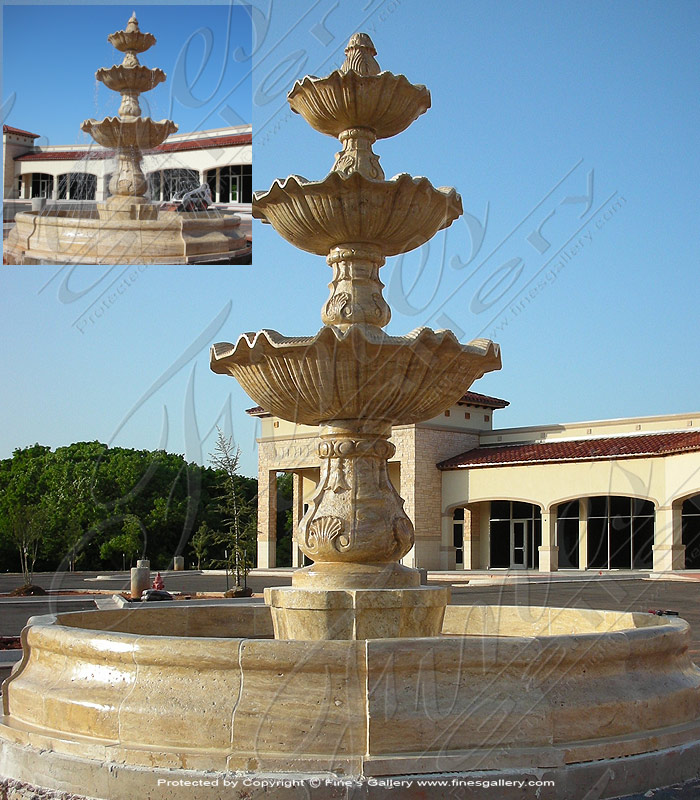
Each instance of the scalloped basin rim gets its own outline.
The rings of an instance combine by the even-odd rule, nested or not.
[[[99,120],[92,118],[86,119],[81,125],[81,129],[88,124],[92,127],[105,123],[109,125],[114,125],[125,128],[132,127],[140,127],[165,126],[169,124],[177,130],[179,126],[171,120],[166,119],[158,120],[154,120],[149,117],[138,117],[131,119],[123,119],[118,116],[108,117]]]
[[[381,185],[392,184],[399,185],[403,182],[411,182],[415,185],[427,184],[434,191],[439,192],[448,197],[454,196],[457,201],[461,203],[461,197],[454,187],[435,187],[426,176],[413,176],[408,173],[399,173],[387,180],[375,180],[368,178],[357,172],[348,176],[332,171],[320,181],[309,180],[302,176],[293,174],[283,178],[276,179],[268,190],[257,191],[253,193],[253,216],[259,219],[264,219],[262,212],[256,208],[256,203],[261,203],[266,199],[274,203],[278,199],[272,195],[279,190],[286,191],[289,185],[307,188],[326,188],[326,184],[333,188],[330,184],[341,181],[349,184],[352,180]]]
[[[353,429],[359,426],[367,433],[385,430],[393,425],[412,424],[435,417],[455,403],[476,379],[501,366],[499,347],[488,340],[480,339],[463,346],[450,330],[435,332],[427,328],[417,329],[407,336],[393,337],[374,326],[357,324],[343,331],[331,326],[323,328],[313,337],[286,337],[269,330],[241,335],[235,345],[220,342],[211,348],[210,368],[216,373],[234,376],[254,402],[280,418],[307,425],[328,425],[341,420],[352,421]],[[423,388],[427,373],[434,375],[435,381],[428,390]],[[385,392],[386,385],[394,385],[395,391]],[[358,352],[366,354],[359,361]]]
[[[448,340],[464,352],[473,352],[480,355],[487,355],[491,349],[495,357],[501,353],[499,345],[485,338],[477,338],[463,345],[450,329],[433,330],[424,326],[417,328],[402,336],[392,336],[376,326],[358,324],[344,330],[334,326],[323,326],[314,336],[298,337],[287,337],[272,329],[263,329],[257,332],[247,332],[240,334],[235,344],[223,342],[213,344],[211,348],[212,367],[217,361],[235,354],[239,346],[246,345],[250,352],[260,347],[264,348],[268,345],[279,350],[301,347],[306,349],[325,339],[334,338],[340,342],[353,337],[362,337],[370,344],[400,347],[408,347],[425,339],[444,341]]]
[[[306,83],[312,83],[326,82],[332,79],[336,81],[338,76],[342,80],[346,75],[352,73],[358,80],[370,82],[380,80],[386,80],[388,76],[399,81],[404,81],[412,87],[418,90],[427,92],[430,98],[430,92],[424,84],[414,84],[402,73],[394,73],[388,70],[383,70],[376,75],[369,75],[365,76],[361,75],[353,69],[346,73],[342,73],[338,68],[326,76],[319,77],[314,75],[307,75],[303,78],[296,81],[288,94],[289,99]]]

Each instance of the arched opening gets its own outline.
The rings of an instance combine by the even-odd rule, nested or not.
[[[529,569],[537,567],[539,562],[538,552],[542,539],[541,508],[536,505],[524,502],[499,500],[490,502],[489,541],[489,568]]]
[[[166,169],[149,173],[147,177],[148,187],[148,195],[152,201],[170,201],[186,192],[196,189],[199,185],[199,172],[189,169]]]
[[[652,551],[654,536],[654,505],[651,501],[623,496],[600,496],[588,498],[587,511],[587,537],[588,569],[651,569],[653,564]]]
[[[252,165],[231,165],[208,170],[205,174],[205,179],[209,185],[215,202],[224,203],[247,203],[252,202]]]
[[[74,172],[58,175],[57,199],[62,200],[94,200],[96,196],[97,177],[91,173]]]
[[[30,198],[44,198],[51,199],[53,195],[53,185],[54,179],[52,175],[41,173],[32,173],[30,184]]]
[[[685,569],[700,569],[700,493],[685,500],[682,505],[681,515],[682,533],[682,544],[685,545]]]

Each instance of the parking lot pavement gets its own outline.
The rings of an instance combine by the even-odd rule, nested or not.
[[[469,573],[463,573],[464,577],[458,575],[452,588],[452,604],[524,605],[558,607],[577,607],[626,611],[675,610],[691,624],[691,654],[700,664],[700,581],[668,580],[650,580],[629,574],[584,577],[579,574],[568,580],[560,573],[551,581],[534,572],[515,583],[501,582],[490,585],[480,576],[474,584],[468,583]],[[77,596],[60,597],[0,598],[0,635],[17,635],[29,616],[59,611],[82,610],[95,607],[93,601]],[[65,573],[36,573],[34,583],[50,591],[69,590],[112,592],[129,591],[129,572],[106,573],[94,572],[69,572]],[[162,572],[167,590],[184,593],[205,592],[224,592],[227,586],[225,573]],[[267,572],[254,571],[248,577],[248,584],[255,593],[261,593],[266,586],[290,585],[292,571],[276,570]],[[21,574],[0,574],[0,594],[8,592],[22,584]],[[229,575],[228,583],[233,586],[233,578]]]

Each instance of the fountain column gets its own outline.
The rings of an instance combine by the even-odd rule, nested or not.
[[[295,176],[274,183],[268,192],[254,194],[253,215],[269,223],[294,246],[324,256],[333,271],[329,297],[320,313],[324,326],[313,338],[286,338],[271,330],[243,335],[236,345],[218,344],[212,350],[212,370],[236,377],[255,402],[277,416],[300,424],[320,426],[320,483],[296,532],[296,545],[314,563],[293,573],[292,586],[265,590],[276,634],[279,639],[364,639],[439,635],[450,592],[445,588],[420,586],[420,573],[399,563],[414,545],[414,528],[388,475],[388,462],[396,450],[389,440],[392,424],[409,424],[434,417],[459,399],[477,377],[500,366],[498,347],[483,339],[462,346],[451,332],[422,328],[402,337],[388,336],[383,329],[392,317],[379,275],[387,256],[408,252],[424,243],[462,214],[461,200],[453,188],[434,188],[428,180],[403,174],[386,181],[372,143],[403,131],[431,105],[428,89],[380,69],[370,37],[356,33],[349,42],[344,65],[326,78],[305,77],[289,94],[290,106],[315,129],[338,138],[344,146],[326,179],[315,183]]]

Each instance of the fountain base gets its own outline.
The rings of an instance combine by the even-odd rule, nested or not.
[[[441,635],[421,638],[330,641],[273,640],[271,610],[256,603],[201,605],[174,603],[38,617],[23,632],[23,659],[3,686],[3,715],[0,719],[0,776],[32,785],[105,800],[131,800],[136,797],[212,800],[222,797],[308,797],[309,786],[320,800],[356,791],[358,797],[387,798],[403,780],[401,797],[445,797],[445,786],[460,786],[459,796],[484,796],[472,781],[492,781],[502,798],[523,797],[521,787],[495,781],[554,780],[538,794],[545,800],[582,797],[595,786],[594,797],[607,798],[697,777],[700,761],[700,672],[688,656],[689,627],[683,620],[646,614],[571,609],[447,606]]]
[[[2,256],[7,264],[174,264],[211,263],[244,255],[251,250],[246,238],[239,232],[240,218],[232,214],[211,215],[207,212],[159,212],[153,217],[154,206],[129,204],[129,217],[125,206],[117,210],[110,208],[106,218],[101,218],[101,212],[84,212],[78,218],[65,211],[19,212],[15,217],[15,225],[5,243]]]
[[[265,600],[271,610],[275,639],[312,641],[319,640],[356,640],[438,636],[441,631],[445,610],[450,594],[449,589],[437,587],[418,587],[399,589],[353,589],[319,590],[290,587],[265,589]]]
[[[108,199],[106,202],[97,204],[97,208],[100,219],[107,221],[126,220],[153,220],[158,219],[158,208],[147,202],[146,198],[140,197],[127,197],[115,196]]]

